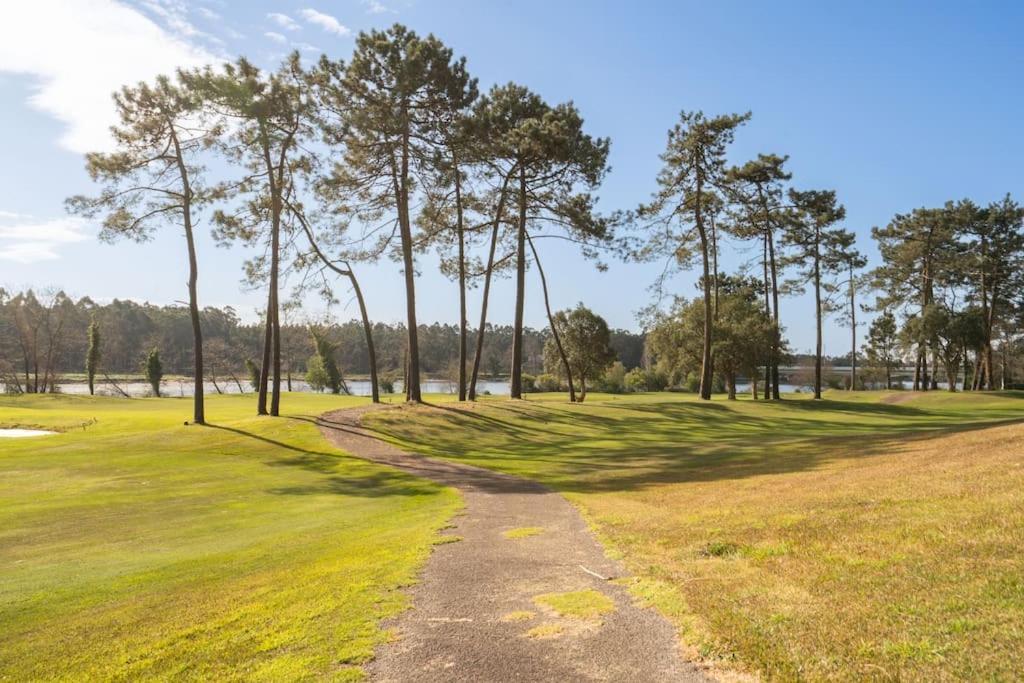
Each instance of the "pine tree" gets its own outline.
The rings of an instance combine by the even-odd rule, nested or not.
[[[203,342],[197,294],[198,268],[194,231],[198,210],[213,198],[215,192],[202,183],[202,168],[197,159],[220,136],[221,128],[204,117],[205,103],[201,93],[180,73],[177,82],[162,76],[152,85],[144,84],[124,88],[114,97],[120,123],[112,129],[117,149],[112,153],[91,153],[86,156],[88,173],[93,180],[105,186],[98,197],[75,196],[67,201],[69,211],[89,217],[104,215],[100,239],[111,242],[123,237],[139,242],[150,240],[159,223],[183,228],[186,240],[189,269],[188,285],[190,314],[193,332],[194,380],[193,422],[205,423],[203,352]]]
[[[789,198],[793,208],[785,225],[783,244],[794,251],[786,262],[800,266],[802,281],[810,281],[814,291],[816,333],[814,399],[821,399],[822,389],[823,323],[825,312],[823,297],[823,278],[838,271],[843,265],[844,237],[850,233],[830,227],[845,218],[845,208],[837,202],[835,191],[823,191],[819,190],[801,191],[790,189]]]
[[[781,357],[781,328],[779,304],[780,259],[776,253],[776,237],[786,220],[787,210],[782,201],[783,184],[792,177],[783,167],[789,156],[759,154],[757,158],[741,166],[729,169],[727,179],[730,196],[736,205],[733,218],[729,225],[732,233],[743,239],[759,239],[762,243],[762,264],[766,313],[773,319],[776,331],[766,351],[764,400],[779,400],[779,364]]]
[[[377,254],[393,252],[401,262],[405,282],[407,330],[409,355],[407,393],[410,401],[421,402],[419,341],[416,311],[414,241],[412,207],[417,198],[417,179],[428,174],[437,158],[439,122],[451,113],[453,94],[465,93],[471,83],[463,60],[453,61],[453,52],[432,35],[424,38],[398,23],[387,30],[364,32],[357,37],[355,50],[348,64],[321,62],[322,102],[337,118],[338,123],[331,141],[341,146],[344,152],[325,188],[332,190],[336,210],[377,222],[386,213],[394,214],[395,231],[382,231],[389,236],[367,251]],[[398,249],[391,249],[391,234],[398,234]]]
[[[712,245],[708,215],[708,204],[715,189],[724,191],[728,184],[725,163],[725,151],[734,138],[735,130],[749,120],[750,114],[707,117],[701,112],[683,112],[678,123],[669,131],[666,151],[661,156],[663,166],[657,178],[659,189],[649,203],[640,207],[637,212],[638,222],[648,233],[641,247],[632,250],[633,256],[643,261],[671,255],[679,268],[688,266],[695,248],[701,259],[704,314],[703,346],[700,379],[700,398],[707,400],[711,399],[713,372],[713,280],[711,271]]]
[[[307,76],[301,66],[298,53],[292,53],[276,72],[265,74],[243,57],[216,70],[210,67],[182,74],[188,83],[225,122],[224,127],[229,134],[218,147],[229,160],[242,165],[247,173],[236,187],[249,198],[228,210],[219,210],[213,215],[217,226],[216,237],[222,242],[238,240],[250,245],[264,246],[267,254],[253,259],[246,264],[247,279],[253,283],[266,281],[268,288],[257,414],[267,414],[268,383],[273,375],[269,414],[279,416],[282,379],[279,293],[282,252],[290,244],[292,221],[287,220],[287,201],[295,190],[295,175],[308,167],[308,159],[303,145],[314,137],[316,104],[311,96]]]

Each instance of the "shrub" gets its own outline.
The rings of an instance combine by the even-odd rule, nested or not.
[[[251,358],[245,358],[245,366],[249,376],[249,380],[252,387],[255,390],[259,390],[261,370]]]
[[[539,390],[536,387],[536,379],[534,376],[523,373],[522,376],[522,391],[525,393],[535,393]]]
[[[619,394],[626,392],[626,382],[625,384],[626,371],[624,365],[619,361],[615,361],[605,372],[603,377],[597,383],[597,389],[608,393]]]
[[[307,362],[307,369],[305,377],[306,382],[313,391],[322,392],[330,383],[330,379],[321,357],[317,355],[312,355]]]
[[[558,377],[552,374],[544,373],[539,375],[535,378],[534,385],[537,392],[557,392],[562,390],[562,384]]]
[[[663,373],[654,369],[647,370],[640,368],[635,368],[627,373],[624,379],[626,390],[630,392],[647,391],[664,391],[668,384],[668,377]]]
[[[825,374],[823,377],[823,383],[827,389],[844,389],[847,383],[847,379],[844,376],[836,374]]]
[[[152,388],[153,393],[156,397],[160,397],[160,385],[163,375],[163,370],[158,349],[154,348],[148,355],[144,364],[144,372],[147,380]]]

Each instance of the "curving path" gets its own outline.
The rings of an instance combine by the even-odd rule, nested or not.
[[[452,533],[463,540],[436,546],[418,582],[411,590],[412,608],[393,620],[399,639],[378,649],[376,659],[367,667],[372,678],[383,681],[582,681],[706,681],[699,667],[682,659],[673,627],[653,610],[637,608],[624,589],[600,577],[622,576],[622,566],[606,557],[577,511],[565,499],[533,482],[480,468],[412,455],[378,439],[360,425],[360,417],[373,406],[331,412],[318,419],[321,430],[334,445],[358,457],[385,464],[460,490],[466,510],[455,519]],[[596,619],[566,618],[533,602],[536,595],[589,589],[597,590],[615,602],[615,610]],[[504,531],[538,526],[544,530],[529,537],[507,538]]]

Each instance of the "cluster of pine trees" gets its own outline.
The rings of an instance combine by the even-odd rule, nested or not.
[[[879,292],[877,307],[882,313],[871,323],[867,356],[887,369],[887,384],[891,384],[891,368],[907,359],[914,367],[913,389],[937,389],[939,373],[943,371],[948,390],[954,391],[960,378],[963,390],[998,389],[1008,385],[1009,358],[1020,344],[1024,307],[1024,209],[1009,197],[982,207],[969,200],[950,202],[939,208],[921,208],[894,217],[887,226],[872,229],[884,263],[871,272],[870,286]]]
[[[525,339],[523,313],[527,262],[538,263],[540,232],[575,240],[588,256],[612,238],[607,223],[595,213],[593,192],[607,170],[608,141],[585,134],[581,115],[571,103],[551,105],[525,87],[509,83],[481,95],[463,60],[433,36],[422,37],[398,24],[389,29],[360,34],[348,62],[323,59],[307,69],[293,53],[276,72],[265,73],[243,58],[224,66],[185,71],[120,91],[115,98],[121,123],[114,129],[117,151],[87,155],[87,170],[103,188],[97,196],[70,198],[70,211],[103,220],[102,239],[146,239],[160,224],[184,229],[190,266],[189,293],[195,364],[195,422],[202,422],[203,335],[197,292],[198,271],[194,229],[201,213],[209,213],[218,240],[260,246],[261,255],[246,263],[246,277],[267,287],[267,302],[260,362],[258,413],[277,415],[280,407],[282,356],[280,288],[286,277],[333,298],[332,274],[346,279],[360,306],[374,387],[378,384],[373,329],[353,266],[387,257],[400,262],[407,292],[407,399],[420,401],[421,356],[416,313],[415,254],[430,247],[442,252],[444,270],[459,282],[460,330],[459,397],[473,399],[483,355],[491,279],[500,270],[514,271],[516,283],[511,364],[511,396],[521,396]],[[470,357],[466,292],[472,278],[479,278],[484,289],[474,353]],[[214,182],[205,170],[212,155],[219,155],[237,174]],[[470,258],[470,248],[481,243],[487,259]]]

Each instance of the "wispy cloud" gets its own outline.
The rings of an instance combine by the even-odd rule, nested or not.
[[[296,21],[289,16],[282,13],[273,12],[266,14],[267,18],[286,30],[293,31],[299,30],[301,27]]]
[[[180,67],[190,67],[218,61],[217,57],[182,34],[163,28],[142,12],[112,0],[77,0],[70,2],[55,0],[34,0],[30,2],[6,3],[0,27],[0,72],[25,74],[36,80],[36,87],[28,101],[31,106],[52,116],[67,125],[58,144],[74,152],[108,150],[112,147],[108,128],[117,121],[111,94],[122,86],[173,72]]]
[[[31,263],[59,258],[60,247],[92,239],[89,225],[85,220],[75,217],[64,217],[46,221],[19,221],[6,225],[0,225],[0,259],[22,263]],[[19,216],[11,212],[1,212],[5,216]]]
[[[311,44],[303,42],[294,42],[290,45],[294,48],[306,52],[322,52],[321,48]]]
[[[398,13],[395,10],[383,4],[377,0],[362,0],[362,4],[367,7],[367,12],[371,14]]]
[[[301,16],[309,23],[318,26],[327,32],[342,36],[350,34],[351,30],[342,24],[337,18],[310,8],[307,8],[300,11]]]
[[[281,34],[276,32],[269,31],[264,33],[264,36],[271,40],[280,44],[285,44],[289,41],[285,36]]]
[[[189,19],[190,7],[184,0],[138,0],[139,4],[150,12],[165,29],[185,40],[203,40],[213,44],[218,48],[224,46],[224,40],[210,33],[200,30],[193,25]],[[195,12],[208,18],[220,18],[217,13],[204,7],[196,7]]]
[[[196,8],[195,12],[205,19],[209,21],[215,21],[220,19],[221,17],[218,13],[213,11],[208,8],[200,6]]]

